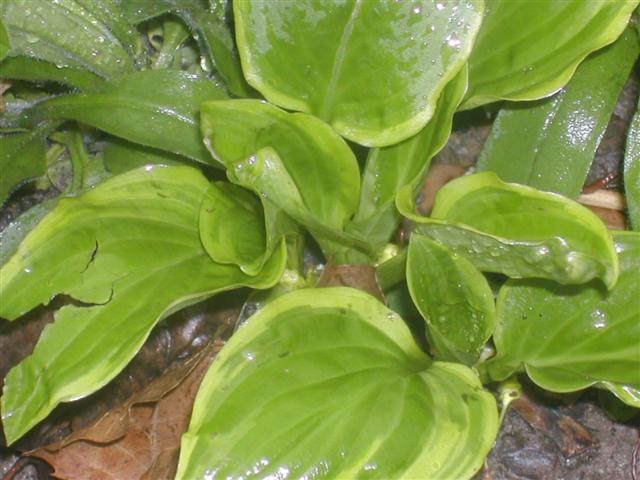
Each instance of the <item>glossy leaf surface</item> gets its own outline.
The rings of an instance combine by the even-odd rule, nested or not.
[[[119,174],[147,165],[164,165],[169,166],[189,164],[191,162],[188,158],[165,151],[148,147],[119,138],[115,137],[111,137],[106,140],[106,144],[103,154],[104,165],[107,171],[112,174]]]
[[[258,274],[264,263],[269,257],[276,244],[271,245],[267,249],[267,242],[263,209],[258,198],[246,189],[224,182],[215,182],[210,185],[201,207],[199,224],[201,238],[204,248],[214,260],[220,263],[232,263],[238,265],[246,274],[253,275]]]
[[[415,234],[411,236],[407,259],[407,282],[411,296],[427,325],[428,337],[438,359],[463,363],[471,365],[477,361],[486,342],[493,332],[495,320],[495,307],[492,292],[485,278],[465,257],[453,253],[447,247],[419,234]]]
[[[532,1],[487,0],[485,17],[469,60],[470,86],[463,108],[470,108],[501,99],[516,100],[532,100],[545,97],[555,92],[568,82],[580,62],[590,53],[611,43],[622,33],[628,22],[631,14],[638,4],[637,0],[621,1],[548,0]]]
[[[154,325],[162,318],[176,310],[220,291],[244,285],[256,288],[272,286],[279,278],[284,268],[284,250],[279,250],[267,264],[259,276],[249,277],[235,266],[215,263],[203,249],[198,230],[200,206],[209,183],[198,170],[187,167],[145,167],[107,180],[81,197],[61,199],[57,206],[24,240],[15,254],[0,271],[2,280],[0,316],[12,320],[42,303],[46,304],[55,294],[66,294],[91,306],[66,306],[59,310],[54,323],[46,327],[33,353],[10,371],[5,381],[1,405],[3,426],[8,442],[13,442],[43,418],[59,403],[83,397],[95,391],[116,376],[138,351]]]
[[[375,249],[382,248],[390,239],[401,221],[401,216],[396,210],[394,201],[398,191],[407,184],[416,189],[423,179],[429,167],[431,160],[445,144],[450,134],[453,115],[465,92],[467,80],[465,68],[447,86],[438,100],[436,111],[426,127],[414,136],[396,145],[370,150],[363,176],[359,207],[352,223],[348,226],[347,230],[361,235],[374,245]]]
[[[3,2],[0,6],[0,11],[8,31],[12,46],[10,56],[25,56],[46,61],[55,65],[90,71],[102,77],[111,78],[133,69],[133,60],[130,52],[134,33],[122,15],[115,0],[12,0]]]
[[[575,199],[581,192],[596,151],[607,127],[618,98],[638,55],[638,39],[635,31],[628,28],[617,41],[604,49],[593,54],[579,66],[570,82],[558,93],[551,98],[532,103],[509,104],[502,108],[493,125],[492,132],[485,145],[478,162],[478,169],[495,171],[504,181],[526,184],[541,190],[556,192]]]
[[[618,259],[610,233],[600,219],[585,207],[557,194],[542,192],[526,186],[502,182],[492,171],[458,178],[450,182],[438,192],[431,218],[415,214],[411,190],[405,188],[398,196],[397,207],[404,215],[417,222],[417,231],[445,244],[454,252],[465,256],[481,271],[501,272],[513,278],[542,277],[568,284],[584,283],[594,278],[601,278],[610,289],[615,283],[618,275]]]
[[[632,225],[635,230],[640,230],[640,108],[637,108],[629,128],[626,144],[624,164],[624,178],[625,194],[629,217]]]
[[[18,57],[7,57],[0,65],[0,77],[7,79],[12,79],[25,80],[39,82],[56,82],[81,89],[93,88],[99,82],[103,81],[103,79],[90,71],[70,68],[59,68],[52,63],[27,57],[20,56]]]
[[[384,146],[397,143],[417,133],[432,117],[437,100],[445,86],[462,67],[470,51],[481,20],[483,1],[456,1],[435,3],[424,1],[402,2],[374,2],[351,0],[328,4],[311,0],[292,2],[268,2],[263,0],[234,2],[236,33],[243,69],[247,81],[273,103],[289,109],[311,113],[329,123],[344,137],[366,146]]]
[[[280,297],[266,306],[235,334],[219,355],[204,379],[196,399],[189,429],[183,438],[177,478],[254,478],[281,477],[466,479],[470,478],[481,465],[495,437],[498,423],[495,401],[482,387],[474,373],[462,365],[432,362],[417,346],[401,318],[372,297],[360,291],[346,288],[332,288],[317,290],[299,290]]]
[[[206,103],[202,107],[202,125],[203,137],[213,156],[227,167],[229,177],[233,182],[250,189],[276,205],[320,237],[333,234],[339,236],[346,222],[354,213],[357,207],[360,180],[358,164],[353,153],[343,139],[325,123],[310,115],[298,113],[287,113],[265,102],[254,100],[230,100]]]
[[[42,176],[46,173],[46,136],[49,129],[45,126],[34,130],[0,137],[0,205],[4,203],[14,189],[26,181]]]
[[[562,392],[575,391],[598,383],[618,385],[612,391],[625,390],[629,393],[640,388],[640,283],[637,278],[640,267],[640,234],[624,232],[615,235],[617,249],[620,253],[621,273],[615,289],[607,292],[596,283],[581,287],[571,286],[560,286],[545,280],[510,280],[500,291],[497,308],[498,322],[494,338],[498,354],[488,365],[490,373],[497,379],[504,378],[522,365],[535,383],[548,390]],[[618,394],[623,401],[633,404],[625,395]]]
[[[42,118],[71,119],[88,124],[129,141],[183,155],[204,163],[210,163],[210,156],[202,143],[199,124],[199,110],[202,103],[209,100],[225,98],[226,94],[223,88],[206,79],[189,73],[172,70],[149,70],[126,75],[118,79],[98,86],[90,92],[61,96],[42,102],[36,106],[32,118],[36,120]]]

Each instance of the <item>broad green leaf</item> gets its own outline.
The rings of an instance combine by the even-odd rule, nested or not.
[[[0,205],[5,202],[14,189],[27,181],[46,174],[46,137],[51,130],[51,123],[46,123],[33,130],[21,133],[0,136]]]
[[[86,70],[105,78],[111,78],[125,72],[133,70],[133,60],[130,53],[134,32],[124,18],[114,0],[10,0],[2,2],[0,10],[11,40],[12,48],[10,55],[15,56],[21,55],[46,61],[61,67]]]
[[[360,291],[346,288],[299,290],[282,296],[266,306],[235,334],[222,350],[201,384],[194,407],[188,432],[183,436],[177,478],[353,478],[461,480],[470,478],[481,466],[496,436],[498,421],[495,400],[481,385],[474,373],[462,365],[431,361],[418,347],[401,318],[372,297]]]
[[[111,178],[80,197],[62,199],[25,239],[15,254],[0,270],[0,317],[12,320],[59,294],[65,294],[91,306],[66,306],[57,312],[55,322],[45,329],[33,353],[12,370],[6,378],[1,404],[4,431],[9,443],[13,442],[46,416],[59,403],[81,398],[97,390],[118,374],[136,353],[158,321],[178,309],[221,291],[244,285],[260,288],[268,287],[277,282],[284,268],[284,248],[279,249],[258,276],[248,277],[237,266],[215,263],[203,249],[198,231],[199,209],[209,183],[198,170],[188,167],[154,167],[150,166]]]
[[[179,154],[204,163],[211,163],[211,158],[202,142],[199,124],[199,110],[202,103],[209,100],[226,98],[223,88],[204,78],[184,72],[172,70],[148,70],[125,75],[116,80],[104,83],[87,92],[56,97],[39,103],[31,114],[32,121],[46,118],[71,119],[88,124],[111,134],[133,142]]]
[[[269,257],[274,245],[268,251],[263,209],[257,197],[247,190],[225,182],[215,182],[210,184],[200,210],[199,231],[204,248],[215,261],[221,263],[232,263],[238,265],[247,275],[256,275],[261,269],[263,264]]]
[[[637,277],[640,270],[640,233],[615,233],[616,246],[620,256],[620,277],[614,289],[606,293],[598,284],[591,283],[585,286],[561,286],[545,280],[510,280],[500,291],[497,307],[498,324],[494,336],[497,354],[487,365],[490,373],[495,379],[501,379],[523,366],[533,381],[547,390],[565,392],[579,390],[601,382],[605,388],[613,384],[611,390],[627,403],[640,405],[637,392],[640,387],[640,284]]]
[[[433,115],[437,100],[446,85],[465,64],[481,21],[484,2],[455,0],[448,2],[413,1],[409,2],[374,2],[359,0],[348,0],[329,4],[312,0],[289,2],[247,1],[242,0],[233,3],[238,47],[244,73],[248,83],[258,90],[271,102],[286,108],[313,114],[330,124],[344,137],[366,146],[388,146],[409,138],[423,128]]]
[[[615,1],[553,0],[525,1],[499,0],[487,0],[485,16],[471,55],[469,59],[469,90],[463,108],[471,108],[501,99],[516,100],[532,100],[545,97],[557,91],[569,81],[579,63],[590,53],[611,43],[623,32],[638,1],[634,0]]]
[[[0,16],[0,62],[4,59],[11,49],[11,44],[10,39],[3,21]]]
[[[390,239],[401,221],[401,216],[397,211],[394,203],[397,192],[403,187],[410,184],[415,190],[422,182],[432,159],[445,144],[450,134],[453,115],[466,90],[466,67],[449,83],[439,98],[434,115],[426,126],[416,135],[398,144],[387,147],[371,149],[368,155],[363,177],[358,210],[352,222],[347,226],[347,230],[367,238],[376,250],[382,248]]]
[[[625,157],[624,162],[624,176],[625,196],[630,220],[632,225],[635,230],[640,230],[640,107],[638,107],[630,125],[626,141]]]
[[[112,137],[107,139],[103,155],[105,167],[111,174],[119,174],[147,165],[163,165],[172,166],[189,164],[191,161],[185,157],[161,150],[155,149],[131,142],[116,137]]]
[[[559,193],[575,199],[581,192],[596,151],[607,127],[618,98],[638,55],[638,39],[634,30],[627,29],[616,42],[591,56],[580,65],[570,82],[559,93],[548,99],[526,104],[510,104],[503,107],[494,122],[491,135],[486,142],[478,162],[478,169],[495,171],[504,181],[526,184],[539,189]]]
[[[346,221],[353,215],[357,207],[360,180],[358,164],[353,153],[343,139],[325,123],[310,115],[298,113],[288,113],[270,104],[256,100],[229,100],[205,103],[202,107],[202,129],[205,142],[214,157],[227,167],[229,178],[235,183],[253,190],[263,198],[269,200],[318,236],[320,241],[327,235],[340,239],[345,235],[341,233]]]
[[[610,289],[615,284],[618,274],[618,259],[610,232],[595,214],[578,203],[556,194],[539,191],[530,187],[502,182],[492,171],[458,178],[444,186],[437,195],[431,218],[415,214],[412,190],[405,188],[398,194],[397,207],[407,217],[417,222],[416,231],[446,245],[455,253],[466,256],[476,268],[482,271],[499,272],[514,278],[538,277],[551,279],[564,284],[584,283],[594,278],[601,278]]]
[[[473,365],[479,358],[485,344],[493,332],[495,320],[495,308],[492,291],[483,275],[464,257],[453,253],[447,247],[419,234],[415,234],[411,237],[407,259],[407,282],[412,299],[425,320],[429,339],[438,359]]]
[[[27,57],[7,57],[0,65],[0,77],[6,79],[14,79],[41,82],[52,81],[78,88],[82,90],[91,88],[104,79],[89,71],[69,68],[60,68],[51,63]]]

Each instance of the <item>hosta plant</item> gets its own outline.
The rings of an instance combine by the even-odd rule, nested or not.
[[[112,380],[133,358],[158,322],[177,310],[222,292],[243,287],[263,291],[261,308],[229,339],[203,380],[181,448],[176,478],[471,478],[483,465],[501,425],[495,386],[521,373],[551,392],[574,392],[590,387],[609,390],[622,402],[640,408],[640,234],[633,231],[612,233],[593,212],[576,202],[613,107],[638,53],[638,36],[632,16],[638,2],[522,1],[501,0],[285,2],[262,0],[2,0],[0,7],[0,76],[12,86],[3,96],[0,202],[25,182],[56,183],[51,158],[58,158],[73,176],[61,197],[24,214],[1,233],[0,316],[11,322],[61,294],[76,300],[58,310],[32,353],[6,375],[0,405],[7,444],[17,441],[61,404],[88,396]],[[455,113],[504,99],[475,173],[454,180],[441,189],[428,216],[416,208],[416,197],[434,156],[446,143]],[[629,131],[624,174],[631,227],[640,227],[640,126],[636,117]],[[318,247],[325,272],[348,265],[373,277],[331,286],[300,261],[306,251]],[[410,311],[391,299],[397,290],[407,291],[422,320],[421,328],[405,321]],[[413,230],[407,245],[395,244],[397,229]]]

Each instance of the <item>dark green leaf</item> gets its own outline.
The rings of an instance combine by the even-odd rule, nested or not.
[[[134,143],[116,137],[112,137],[107,140],[103,154],[105,167],[109,172],[115,175],[126,172],[145,165],[163,165],[172,166],[189,164],[191,161],[185,157],[161,150],[159,150]]]
[[[631,124],[629,130],[626,142],[626,146],[624,164],[624,179],[625,193],[629,216],[634,230],[640,230],[640,108],[637,108]]]
[[[620,92],[638,55],[638,40],[635,31],[628,28],[616,42],[591,56],[578,67],[574,76],[563,90],[549,99],[533,103],[507,105],[500,112],[493,125],[492,133],[485,145],[478,162],[479,170],[493,170],[505,181],[526,184],[539,189],[559,193],[572,198],[577,198],[581,191],[596,151],[606,129]]]
[[[90,89],[103,80],[101,77],[89,71],[69,68],[60,68],[51,63],[27,57],[8,57],[0,65],[0,77],[7,79],[14,79],[40,82],[51,81],[64,84],[81,89]]]
[[[409,138],[423,128],[433,115],[437,100],[445,86],[463,66],[470,51],[482,17],[483,2],[457,0],[435,3],[424,1],[402,2],[377,2],[350,0],[329,5],[311,0],[301,0],[294,2],[271,2],[261,1],[235,1],[234,8],[237,40],[246,80],[270,101],[286,108],[314,114],[333,126],[344,137],[366,146],[388,146]]]
[[[10,55],[15,56],[21,55],[46,61],[57,66],[90,71],[102,77],[110,78],[133,69],[133,60],[131,55],[134,32],[124,18],[115,2],[111,0],[12,0],[4,2],[0,5],[2,16],[11,40],[12,48]]]
[[[474,373],[462,365],[431,361],[417,346],[401,318],[372,297],[360,291],[345,287],[316,290],[301,290],[281,296],[262,309],[239,330],[222,350],[203,381],[195,403],[189,430],[183,437],[177,478],[297,478],[468,479],[479,469],[495,438],[498,422],[495,400],[481,385]]]
[[[46,123],[33,130],[21,133],[0,136],[0,204],[4,203],[15,188],[27,181],[42,176],[46,173],[46,138],[52,127],[50,123]]]
[[[211,163],[211,158],[202,142],[199,124],[200,105],[207,100],[220,99],[226,96],[223,88],[203,78],[189,73],[172,70],[148,70],[125,75],[116,80],[104,83],[89,92],[56,97],[42,102],[36,106],[32,115],[32,121],[46,118],[71,119],[90,125],[127,140],[179,154],[204,163]]]
[[[501,99],[516,100],[532,100],[545,97],[557,91],[569,81],[579,63],[590,53],[611,43],[621,34],[638,2],[637,0],[614,1],[555,0],[522,1],[502,0],[486,0],[486,11],[484,20],[469,60],[470,87],[463,108],[470,108]]]
[[[61,293],[93,306],[66,306],[57,313],[55,322],[45,329],[33,353],[10,371],[5,382],[1,406],[4,431],[10,444],[46,416],[58,403],[81,398],[95,391],[116,376],[136,353],[157,321],[178,309],[221,291],[244,285],[260,288],[268,287],[277,282],[284,268],[284,248],[279,249],[258,276],[248,277],[237,266],[215,263],[203,249],[198,230],[200,206],[209,184],[198,170],[187,167],[153,167],[149,166],[109,179],[80,197],[61,199],[57,206],[25,239],[15,254],[0,271],[2,278],[0,316],[12,320]]]
[[[480,271],[500,272],[515,278],[537,277],[550,279],[567,284],[584,283],[594,278],[601,278],[610,289],[614,286],[618,275],[618,259],[610,232],[598,217],[585,207],[560,195],[536,190],[530,187],[502,182],[492,171],[457,178],[446,185],[438,192],[431,218],[415,214],[412,191],[405,187],[397,197],[397,207],[404,215],[417,222],[416,231],[446,245],[455,253],[466,256]]]
[[[370,150],[363,176],[359,207],[354,219],[347,227],[348,231],[366,238],[377,250],[383,247],[390,239],[401,221],[401,216],[395,207],[395,198],[399,189],[410,184],[415,190],[421,184],[433,157],[444,145],[449,137],[453,115],[466,90],[466,69],[462,70],[447,86],[439,98],[434,115],[426,126],[416,135],[396,145]]]
[[[419,234],[415,234],[411,236],[407,260],[407,281],[412,299],[426,322],[429,339],[439,359],[473,365],[479,358],[485,344],[493,332],[495,320],[495,308],[492,291],[483,275],[464,257],[453,253],[447,247]]]
[[[598,283],[585,286],[561,286],[545,280],[510,280],[500,291],[497,308],[498,323],[494,337],[498,355],[487,364],[491,376],[497,379],[505,378],[522,365],[535,383],[548,390],[562,392],[579,390],[595,384],[608,387],[624,401],[640,407],[640,398],[637,393],[640,388],[640,284],[637,277],[640,270],[640,234],[627,232],[615,234],[616,244],[620,257],[620,277],[615,288],[607,293]]]

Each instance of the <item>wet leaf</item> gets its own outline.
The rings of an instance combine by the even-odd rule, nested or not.
[[[616,42],[592,55],[579,66],[570,82],[558,93],[551,98],[533,103],[509,104],[501,109],[492,127],[492,133],[484,147],[478,162],[478,170],[493,170],[505,181],[525,184],[542,190],[556,192],[575,199],[581,192],[597,149],[608,125],[619,95],[638,56],[639,47],[636,32],[628,28]]]
[[[493,332],[495,320],[495,308],[492,291],[483,275],[463,256],[452,253],[447,247],[419,234],[415,234],[411,236],[407,260],[407,282],[411,296],[427,325],[428,337],[439,359],[473,365],[479,358],[485,344]]]
[[[276,283],[284,268],[284,248],[277,251],[258,276],[250,277],[234,266],[215,263],[202,248],[198,228],[200,206],[209,183],[199,171],[188,167],[145,167],[109,179],[80,197],[61,199],[57,206],[24,240],[15,254],[0,271],[2,278],[0,316],[12,320],[42,303],[46,304],[56,294],[63,293],[92,306],[66,306],[57,312],[55,322],[46,328],[33,354],[12,370],[7,377],[1,403],[3,424],[8,443],[13,442],[46,416],[59,403],[81,398],[95,391],[116,376],[137,352],[157,322],[176,310],[219,292],[241,286],[264,288]]]
[[[620,276],[615,288],[608,292],[595,282],[585,286],[561,286],[547,280],[510,280],[500,291],[497,306],[498,322],[494,336],[497,354],[487,365],[492,378],[502,379],[523,366],[530,378],[541,387],[556,392],[575,391],[597,384],[606,388],[613,385],[612,391],[622,400],[632,405],[639,405],[637,393],[640,386],[640,285],[637,278],[640,267],[640,233],[621,232],[614,235],[620,258]]]
[[[101,77],[87,70],[83,70],[70,68],[58,68],[55,64],[33,58],[18,56],[20,57],[7,57],[0,65],[0,76],[5,79],[10,79],[25,80],[37,82],[56,82],[81,89],[90,89],[103,80]]]
[[[610,232],[598,217],[585,207],[560,195],[536,190],[530,187],[502,182],[492,171],[458,178],[448,183],[438,192],[431,217],[416,215],[411,190],[405,188],[398,194],[397,207],[404,215],[417,222],[416,231],[448,246],[453,252],[467,257],[475,267],[482,271],[500,272],[514,278],[538,277],[549,278],[561,283],[570,284],[584,283],[594,278],[602,279],[609,288],[614,286],[618,275],[618,259]]]
[[[312,116],[299,113],[288,113],[270,104],[256,100],[228,100],[205,103],[202,107],[202,129],[205,142],[216,159],[227,167],[228,175],[232,182],[252,190],[262,198],[271,202],[311,231],[329,255],[338,247],[330,241],[335,240],[351,241],[343,232],[344,225],[357,208],[360,181],[358,164],[353,153],[345,142],[327,124]]]
[[[48,119],[72,119],[92,126],[111,134],[133,142],[179,154],[204,163],[211,163],[211,158],[202,142],[198,118],[201,102],[227,97],[223,88],[204,78],[184,72],[172,70],[146,70],[123,76],[114,81],[98,85],[89,92],[60,96],[39,103],[31,114],[31,120]]]
[[[509,0],[487,0],[485,17],[469,60],[470,87],[463,108],[471,108],[501,99],[516,100],[532,100],[545,97],[557,91],[569,81],[579,63],[590,53],[611,43],[621,34],[638,2],[634,0],[617,2],[594,2],[581,0],[516,2]]]
[[[285,108],[313,114],[331,125],[344,137],[366,146],[385,146],[397,143],[415,134],[424,127],[433,115],[437,100],[445,86],[463,66],[470,51],[482,17],[483,1],[455,1],[434,3],[425,1],[403,2],[372,2],[353,0],[331,4],[331,8],[320,2],[305,0],[294,2],[239,1],[234,3],[236,34],[244,73],[248,83],[261,92],[269,101]]]
[[[9,54],[13,56],[25,56],[46,61],[57,66],[89,71],[105,78],[111,78],[133,70],[132,48],[134,32],[124,18],[114,0],[39,0],[35,2],[28,0],[13,0],[2,3],[0,10],[10,38],[12,48]]]
[[[628,211],[632,226],[636,230],[640,230],[640,108],[637,108],[631,124],[629,130],[626,142],[624,165],[624,177],[625,195]]]
[[[47,167],[46,162],[46,138],[52,128],[51,124],[47,123],[31,131],[16,134],[4,135],[0,137],[0,205],[4,203],[14,189],[29,180],[45,175]]]
[[[165,151],[149,147],[115,137],[111,137],[105,140],[106,145],[103,154],[105,168],[114,175],[122,173],[147,165],[163,165],[172,166],[189,164],[191,162],[188,158]]]
[[[70,480],[90,478],[94,480],[121,478],[138,478],[159,479],[170,478],[175,474],[181,435],[187,428],[197,390],[203,378],[221,345],[208,348],[188,361],[170,369],[141,392],[121,406],[112,409],[94,423],[72,434],[59,443],[45,446],[29,453],[45,460],[54,467],[53,475]]]
[[[363,177],[358,210],[352,222],[347,226],[347,230],[366,238],[376,250],[382,248],[391,238],[401,221],[402,216],[398,213],[394,203],[397,192],[404,186],[410,185],[416,190],[424,179],[432,158],[444,145],[449,137],[453,115],[466,90],[467,76],[466,69],[462,70],[447,86],[439,98],[434,115],[423,129],[412,137],[398,144],[388,147],[371,149],[368,155]]]
[[[498,422],[495,400],[481,385],[474,373],[462,365],[431,361],[417,346],[401,318],[372,297],[358,290],[338,287],[319,290],[300,290],[281,296],[263,308],[242,327],[222,350],[200,386],[188,432],[183,437],[177,479],[245,476],[263,478],[272,475],[349,478],[370,476],[384,478],[466,479],[479,469],[495,438]]]

